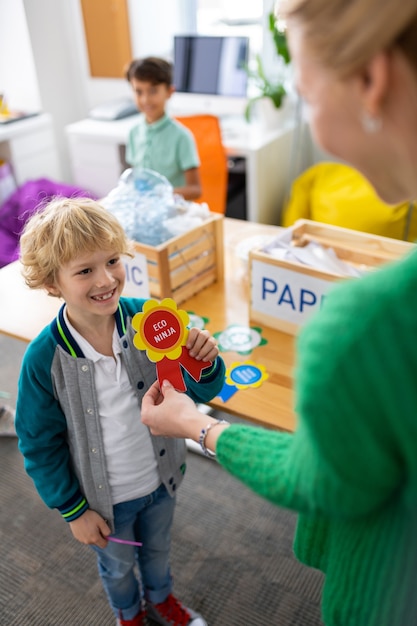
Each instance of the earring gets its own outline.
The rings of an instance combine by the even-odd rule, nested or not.
[[[373,134],[379,131],[382,127],[382,119],[378,117],[375,117],[366,111],[364,111],[361,116],[361,122],[363,130],[368,134]]]

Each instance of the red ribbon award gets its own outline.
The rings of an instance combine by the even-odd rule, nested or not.
[[[175,302],[170,298],[165,298],[161,302],[151,299],[146,301],[143,308],[143,312],[137,314],[133,317],[132,325],[136,333],[134,337],[134,345],[139,350],[146,350],[149,360],[156,363],[156,368],[159,385],[162,385],[163,380],[167,380],[179,391],[185,391],[186,388],[181,369],[181,365],[196,381],[200,380],[202,370],[210,366],[212,362],[207,362],[198,361],[189,355],[189,350],[185,347],[187,342],[189,317],[186,311],[178,310]]]

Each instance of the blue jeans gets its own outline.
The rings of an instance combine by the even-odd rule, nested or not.
[[[104,549],[93,546],[97,556],[99,573],[111,607],[117,617],[129,620],[134,618],[142,608],[143,596],[152,603],[163,602],[171,591],[172,585],[169,560],[171,537],[171,529],[176,499],[169,495],[164,485],[160,485],[157,490],[147,496],[115,505],[114,512],[115,532],[113,536],[118,538],[142,542],[141,547],[109,542]],[[139,566],[139,580],[135,571],[135,565]]]

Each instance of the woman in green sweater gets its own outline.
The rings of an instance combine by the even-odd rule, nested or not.
[[[142,404],[142,418],[155,434],[191,438],[215,452],[222,466],[270,501],[300,512],[294,548],[299,560],[326,573],[321,610],[326,626],[409,626],[417,624],[417,253],[411,255],[361,279],[340,283],[328,296],[320,313],[303,329],[297,341],[296,402],[298,425],[294,434],[267,431],[260,428],[225,424],[199,413],[186,396],[178,394],[168,384],[150,389]],[[284,5],[297,88],[308,106],[310,126],[318,143],[327,151],[352,164],[366,176],[386,203],[396,203],[417,198],[417,0],[287,0]]]

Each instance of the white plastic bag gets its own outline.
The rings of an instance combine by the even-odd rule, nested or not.
[[[156,246],[175,236],[183,233],[200,224],[209,217],[210,213],[206,204],[200,204],[184,200],[181,196],[174,194],[172,185],[164,176],[146,168],[134,168],[125,170],[121,176],[118,184],[100,203],[116,216],[122,225],[128,237],[141,243]]]

